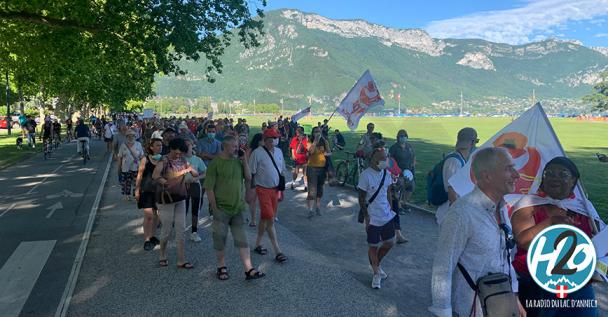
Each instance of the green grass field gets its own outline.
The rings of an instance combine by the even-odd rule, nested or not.
[[[416,175],[417,184],[413,198],[414,203],[426,207],[426,173],[441,159],[443,154],[452,150],[455,143],[458,130],[467,126],[475,128],[482,143],[511,122],[511,118],[412,118],[364,117],[356,131],[351,132],[347,129],[345,120],[341,117],[335,117],[329,122],[332,129],[338,129],[343,132],[347,145],[347,151],[354,150],[362,133],[365,133],[365,127],[368,122],[375,122],[376,132],[382,133],[388,146],[393,145],[398,129],[406,129],[409,135],[411,143],[415,150],[417,161]],[[604,220],[608,222],[608,163],[600,163],[595,156],[596,152],[608,154],[608,123],[581,121],[574,119],[551,119],[552,124],[568,156],[574,160],[582,175],[582,180],[590,199]],[[250,126],[258,128],[266,118],[259,117],[248,118]],[[316,125],[318,121],[322,121],[322,117],[303,118],[299,123]],[[344,158],[344,153],[335,153],[334,158],[334,167],[337,161]]]

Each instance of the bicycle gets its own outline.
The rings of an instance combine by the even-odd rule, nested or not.
[[[78,141],[81,142],[81,154],[83,158],[83,165],[86,165],[87,160],[89,160],[90,159],[89,154],[89,150],[87,146],[88,141],[83,139],[83,140]]]
[[[73,139],[73,136],[71,127],[68,127],[66,133],[66,143],[70,143]]]
[[[356,187],[361,173],[365,168],[364,161],[363,157],[362,157],[356,153],[345,151],[346,159],[339,163],[336,168],[336,179],[339,185],[343,186],[348,183]],[[349,159],[349,155],[353,157],[353,159]]]
[[[60,145],[59,134],[57,133],[55,133],[52,140],[53,149],[58,149]]]

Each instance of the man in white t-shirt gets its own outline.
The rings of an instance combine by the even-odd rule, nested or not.
[[[107,151],[111,151],[112,150],[112,146],[114,131],[114,126],[112,122],[108,122],[104,127],[104,141],[106,142],[107,150]]]
[[[448,200],[437,208],[436,215],[436,221],[440,226],[448,211],[450,206],[458,197],[453,188],[449,185],[448,180],[461,168],[465,165],[479,140],[477,136],[477,132],[473,128],[467,127],[462,129],[458,132],[457,141],[455,148],[454,154],[445,159],[442,172],[445,191],[448,193]]]
[[[359,197],[359,203],[365,218],[365,225],[367,233],[367,241],[369,246],[368,253],[370,263],[373,271],[372,288],[377,289],[381,289],[381,280],[387,278],[387,275],[380,266],[382,260],[393,246],[395,238],[395,229],[394,218],[396,214],[391,209],[392,193],[389,186],[392,182],[391,176],[387,170],[387,154],[384,148],[377,148],[371,151],[370,166],[361,173],[357,187],[358,187]],[[370,200],[374,195],[378,192],[372,202],[368,205]]]

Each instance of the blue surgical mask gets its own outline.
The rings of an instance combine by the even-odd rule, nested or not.
[[[216,133],[210,132],[208,134],[207,132],[207,137],[211,139],[213,139],[215,137]]]
[[[399,141],[400,143],[404,143],[407,142],[408,138],[409,137],[402,136],[400,138],[399,136]]]
[[[161,159],[162,157],[162,155],[160,154],[154,154],[152,157],[152,159],[157,160],[157,161]]]
[[[279,142],[279,139],[278,138],[274,138],[273,141],[273,146],[278,146]]]

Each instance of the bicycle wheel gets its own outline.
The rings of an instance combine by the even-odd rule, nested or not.
[[[357,187],[359,179],[359,174],[357,170],[357,168],[353,168],[351,172],[351,175],[350,180],[352,180],[352,184],[355,190],[357,190]]]
[[[340,186],[344,186],[346,183],[348,179],[348,165],[345,161],[341,161],[336,168],[336,180]]]

